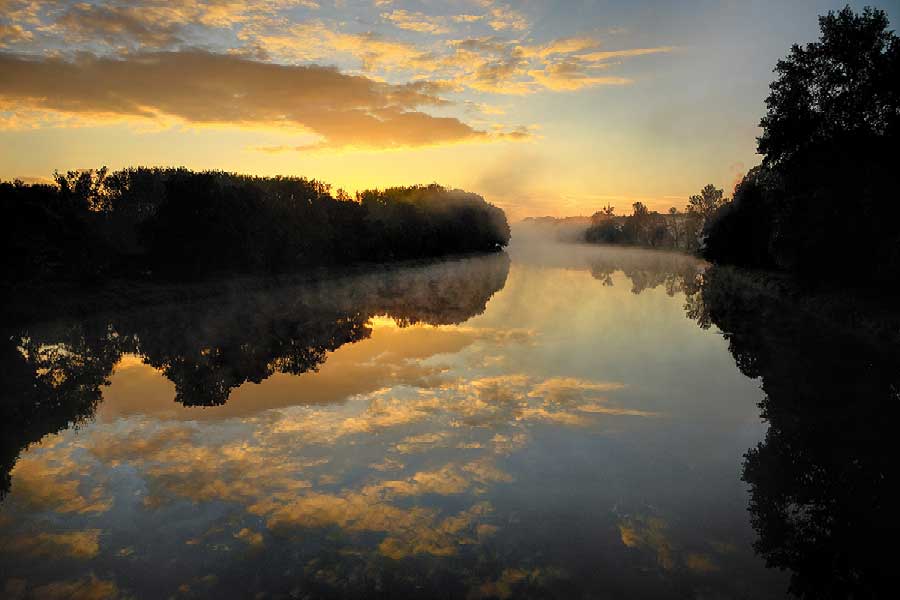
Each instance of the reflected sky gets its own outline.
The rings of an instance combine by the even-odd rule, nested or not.
[[[721,333],[702,329],[685,315],[686,289],[705,266],[687,257],[618,248],[537,246],[530,243],[510,248],[511,264],[501,254],[319,284],[315,290],[265,291],[250,302],[257,314],[279,315],[250,322],[228,303],[188,309],[191,324],[165,349],[151,347],[150,330],[113,317],[119,346],[95,410],[79,424],[45,436],[21,451],[12,468],[10,489],[0,506],[0,582],[7,597],[461,597],[769,597],[785,593],[785,578],[755,558],[740,467],[743,453],[763,438],[759,384],[739,373]],[[176,401],[175,365],[200,365],[210,355],[229,355],[231,360],[203,363],[229,375],[224,401],[202,406]],[[323,327],[329,334],[303,347],[328,348],[304,369],[279,368],[299,332]],[[340,326],[348,314],[361,322],[348,337]]]

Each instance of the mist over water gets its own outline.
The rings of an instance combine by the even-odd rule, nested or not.
[[[765,387],[769,371],[749,371],[734,346],[750,334],[719,329],[715,323],[732,324],[703,283],[709,266],[688,256],[643,250],[566,244],[514,231],[509,252],[447,261],[300,286],[84,319],[41,323],[4,333],[3,364],[9,376],[2,452],[6,494],[0,505],[0,563],[6,594],[41,597],[91,592],[100,597],[389,597],[774,597],[786,593],[790,574],[768,568],[754,549],[765,514],[752,521],[747,507],[767,493],[758,480],[746,479],[744,454],[768,438],[759,403],[779,401],[777,387]]]

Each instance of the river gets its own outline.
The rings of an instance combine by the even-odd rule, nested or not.
[[[427,598],[773,598],[818,579],[814,569],[784,558],[784,522],[771,550],[772,501],[765,483],[775,477],[767,397],[777,401],[777,374],[753,351],[758,329],[722,332],[726,319],[702,292],[707,265],[690,257],[644,250],[521,242],[505,253],[451,260],[284,288],[251,291],[200,302],[140,308],[124,313],[51,321],[7,332],[2,360],[7,378],[0,509],[0,582],[7,597],[262,598],[422,597]],[[798,367],[784,366],[799,385],[815,386]]]

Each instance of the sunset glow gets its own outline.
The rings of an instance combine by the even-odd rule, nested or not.
[[[263,175],[303,175],[349,190],[433,182],[474,191],[505,209],[510,216],[590,214],[609,202],[625,210],[638,200],[657,210],[683,206],[688,195],[711,181],[728,190],[757,161],[755,139],[773,64],[793,42],[815,38],[815,16],[840,5],[834,2],[657,2],[503,2],[491,0],[278,0],[163,1],[66,3],[1,0],[0,5],[0,178],[46,179],[56,170],[137,165],[181,165],[196,169],[214,168]]]

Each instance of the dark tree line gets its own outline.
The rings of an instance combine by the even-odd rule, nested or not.
[[[262,178],[219,172],[193,172],[185,169],[133,168],[111,173],[105,169],[57,174],[55,185],[12,183],[0,183],[0,210],[4,216],[0,230],[5,258],[1,281],[8,283],[39,280],[98,280],[113,276],[190,277],[218,272],[276,272],[365,261],[386,261],[495,250],[507,244],[510,232],[504,213],[478,195],[431,185],[365,191],[350,199],[341,189],[333,196],[329,186],[313,180],[293,177]]]
[[[802,47],[797,45],[776,66],[777,79],[772,83],[757,149],[764,159],[761,165],[751,170],[735,190],[734,199],[715,212],[705,227],[703,255],[710,260],[746,266],[781,269],[811,280],[838,280],[846,276],[866,285],[885,287],[900,284],[900,175],[896,155],[900,142],[900,39],[890,30],[886,13],[868,8],[858,15],[848,7],[820,18],[821,40]]]
[[[683,212],[672,206],[667,213],[652,212],[641,202],[634,203],[632,216],[615,216],[614,207],[608,205],[591,216],[591,225],[585,233],[585,241],[599,243],[633,245],[695,253],[700,249],[704,224],[726,201],[722,191],[710,184],[703,188],[699,194],[691,196]]]

